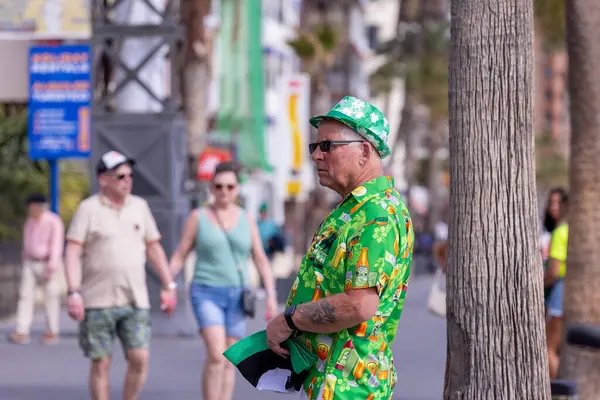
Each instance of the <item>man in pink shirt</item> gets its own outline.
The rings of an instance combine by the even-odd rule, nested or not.
[[[44,302],[47,328],[43,339],[44,343],[49,344],[56,342],[59,334],[60,302],[60,277],[64,244],[64,225],[59,216],[48,210],[45,197],[40,194],[34,194],[28,198],[28,216],[24,228],[22,258],[23,266],[16,320],[16,328],[9,338],[15,344],[26,344],[30,342],[29,334],[34,312],[36,288],[42,285],[45,295]]]

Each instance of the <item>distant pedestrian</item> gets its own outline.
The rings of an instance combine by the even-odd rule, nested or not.
[[[544,270],[546,270],[548,262],[552,233],[559,226],[561,215],[561,205],[565,202],[568,197],[567,191],[563,188],[558,187],[550,189],[543,218],[542,228],[540,234],[540,243]],[[547,300],[551,293],[553,288],[553,284],[545,288],[545,300]]]
[[[228,161],[217,165],[211,185],[214,201],[206,206],[193,210],[187,218],[179,245],[171,260],[171,270],[174,277],[181,271],[189,253],[194,251],[196,256],[193,279],[190,288],[190,298],[199,329],[208,353],[203,370],[202,379],[202,399],[207,400],[228,400],[232,398],[235,376],[235,369],[231,364],[226,362],[223,352],[230,346],[246,335],[246,319],[253,303],[244,293],[249,293],[248,258],[252,257],[265,287],[266,297],[266,320],[277,314],[277,302],[273,277],[269,261],[264,251],[255,219],[236,203],[239,192],[239,180],[236,166]]]
[[[167,258],[159,241],[161,237],[147,202],[139,197],[131,195],[134,161],[115,151],[103,154],[96,168],[101,193],[90,196],[79,205],[67,233],[67,243],[65,261],[68,286],[68,313],[74,320],[79,321],[79,344],[85,356],[91,358],[91,366],[89,387],[92,399],[109,399],[109,370],[115,337],[119,338],[128,363],[123,398],[127,400],[137,399],[146,379],[147,374],[151,334],[150,305],[146,281],[145,265],[147,256],[163,283],[161,297],[168,306],[164,311],[169,313],[173,310],[176,286],[169,272]]]
[[[282,227],[277,225],[273,218],[269,214],[269,210],[266,202],[259,207],[259,217],[257,223],[262,243],[266,254],[270,261],[272,261],[276,253],[285,251],[286,243]]]
[[[58,339],[59,335],[60,305],[60,284],[64,244],[64,224],[58,215],[48,210],[45,196],[38,194],[33,194],[27,199],[28,215],[24,228],[22,258],[22,274],[16,318],[16,330],[9,336],[10,341],[16,344],[26,344],[30,342],[30,329],[34,313],[36,289],[42,286],[44,293],[44,303],[46,322],[46,331],[43,337],[43,342],[47,344],[55,343]]]
[[[546,331],[548,356],[551,379],[556,379],[558,375],[560,346],[563,338],[563,306],[564,278],[567,272],[567,255],[569,228],[567,222],[569,207],[569,199],[566,191],[559,192],[554,224],[550,225],[552,229],[547,265],[544,276],[544,286],[547,292],[546,303]]]

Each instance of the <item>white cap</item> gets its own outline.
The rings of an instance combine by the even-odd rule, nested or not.
[[[114,169],[121,165],[128,162],[130,166],[134,166],[136,162],[132,159],[128,158],[122,154],[116,151],[110,151],[104,154],[103,154],[97,165],[96,169],[98,174]]]

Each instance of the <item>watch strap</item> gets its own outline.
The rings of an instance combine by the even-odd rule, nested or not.
[[[295,311],[296,311],[296,306],[294,305],[290,305],[284,312],[284,317],[289,328],[293,330],[294,331],[298,331],[298,329],[294,322],[292,317]]]

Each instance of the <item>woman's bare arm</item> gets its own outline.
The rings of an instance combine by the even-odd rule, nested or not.
[[[185,223],[181,239],[179,244],[176,250],[173,254],[170,261],[170,270],[173,277],[177,276],[183,268],[185,261],[195,242],[199,218],[199,210],[193,210],[189,215]]]

